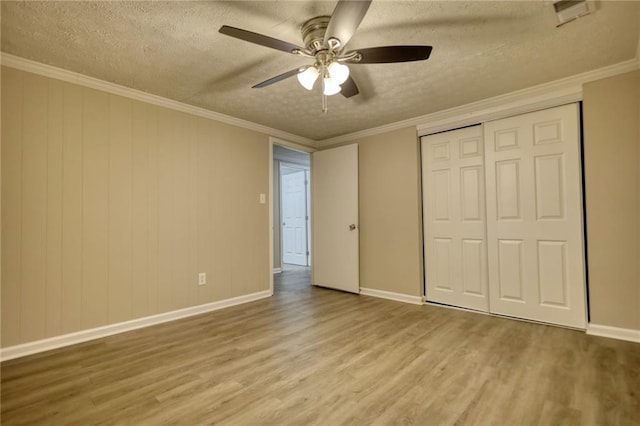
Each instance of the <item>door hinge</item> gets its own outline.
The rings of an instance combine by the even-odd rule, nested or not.
[[[308,252],[307,250],[306,255],[309,256],[310,254],[309,250]]]

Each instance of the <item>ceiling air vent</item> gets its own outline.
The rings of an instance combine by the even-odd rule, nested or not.
[[[592,9],[592,5],[586,0],[561,0],[554,3],[554,7],[557,17],[559,26],[591,13]]]

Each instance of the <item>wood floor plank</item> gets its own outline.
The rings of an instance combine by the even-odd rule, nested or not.
[[[275,297],[2,363],[1,416],[2,425],[124,424],[129,425],[198,424],[249,425],[386,425],[390,424],[441,425],[640,425],[640,345],[587,335],[581,332],[432,306],[418,306],[310,287],[308,270],[286,271],[276,276]]]

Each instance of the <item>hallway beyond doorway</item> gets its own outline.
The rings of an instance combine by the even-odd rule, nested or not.
[[[282,272],[274,275],[274,293],[293,291],[295,292],[300,291],[311,291],[311,268],[302,266],[287,264],[283,264]]]

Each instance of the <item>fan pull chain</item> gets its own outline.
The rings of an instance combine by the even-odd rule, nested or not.
[[[325,84],[326,68],[324,67],[323,66],[321,74],[322,84],[322,113],[325,114],[328,112],[328,105],[327,96],[323,93],[325,93]]]

